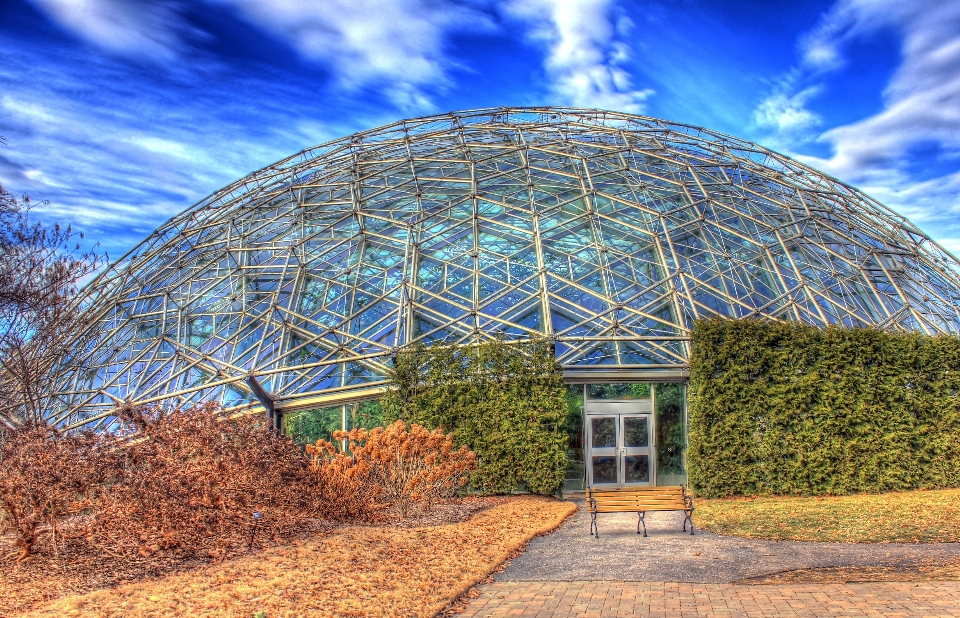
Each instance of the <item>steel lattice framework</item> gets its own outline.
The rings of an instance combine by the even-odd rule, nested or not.
[[[86,313],[92,326],[80,334],[57,375],[50,417],[62,425],[110,425],[110,409],[120,401],[216,400],[228,407],[258,405],[266,397],[277,407],[297,408],[361,398],[382,389],[392,354],[412,341],[470,343],[501,336],[511,341],[539,334],[554,339],[558,360],[567,368],[611,367],[653,371],[688,366],[691,321],[702,316],[758,316],[817,324],[871,325],[933,333],[960,332],[960,278],[956,260],[908,221],[862,193],[797,162],[748,142],[700,128],[634,115],[572,108],[498,108],[440,115],[399,122],[311,148],[239,180],[172,219],[85,288]]]

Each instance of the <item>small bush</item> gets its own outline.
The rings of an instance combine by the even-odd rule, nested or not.
[[[341,521],[368,518],[376,511],[378,489],[372,483],[369,466],[338,450],[333,444],[322,439],[318,439],[315,445],[306,444],[305,449],[311,460],[313,490],[317,498],[316,504],[318,517]]]
[[[445,434],[439,429],[431,431],[414,424],[408,430],[402,421],[397,421],[386,428],[362,429],[335,432],[334,439],[348,442],[346,452],[323,440],[307,448],[319,477],[318,484],[329,498],[322,501],[328,508],[333,507],[340,518],[372,513],[379,505],[390,507],[401,517],[406,517],[415,506],[427,512],[440,500],[451,498],[467,483],[469,474],[476,466],[476,455],[465,447],[453,449],[453,434]]]

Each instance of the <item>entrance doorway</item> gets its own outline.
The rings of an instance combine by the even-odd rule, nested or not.
[[[586,444],[587,448],[586,467],[587,485],[591,487],[606,488],[655,485],[655,450],[653,446],[653,418],[650,400],[629,402],[593,402],[586,411]]]

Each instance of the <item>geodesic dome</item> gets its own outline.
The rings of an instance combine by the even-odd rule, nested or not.
[[[90,328],[80,333],[57,374],[50,417],[63,425],[110,424],[110,409],[118,402],[219,401],[229,408],[269,401],[290,409],[372,396],[382,389],[392,354],[414,341],[467,344],[497,337],[514,340],[541,334],[554,340],[557,359],[566,370],[658,371],[687,368],[692,320],[713,315],[795,320],[813,324],[871,325],[933,333],[960,332],[960,283],[956,260],[908,221],[856,190],[793,160],[745,141],[703,129],[635,115],[571,108],[497,108],[406,120],[314,147],[247,176],[173,218],[84,289]]]

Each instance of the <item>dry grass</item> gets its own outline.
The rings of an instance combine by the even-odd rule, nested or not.
[[[777,497],[697,500],[694,519],[699,528],[720,534],[765,539],[840,542],[921,542],[960,542],[960,489],[951,489],[833,497]]]
[[[758,577],[739,580],[733,583],[750,585],[767,584],[781,585],[786,584],[852,583],[863,582],[904,582],[927,581],[960,581],[960,562],[954,562],[938,564],[931,562],[918,564],[900,565],[829,567],[791,570]]]
[[[526,496],[505,501],[462,523],[414,528],[345,526],[323,536],[171,576],[65,598],[36,607],[28,616],[243,616],[249,618],[260,612],[268,618],[283,616],[432,616],[487,575],[530,539],[555,528],[576,509],[572,503],[545,498]]]

